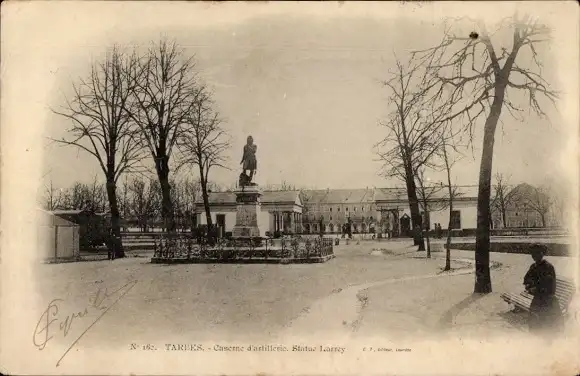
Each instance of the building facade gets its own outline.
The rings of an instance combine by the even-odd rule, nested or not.
[[[292,191],[264,191],[261,201],[262,218],[257,222],[264,223],[264,232],[315,234],[341,234],[349,225],[352,233],[379,233],[391,236],[410,236],[412,227],[411,215],[406,190],[402,188],[367,188],[363,189],[335,189]],[[454,200],[452,216],[452,229],[475,229],[477,214],[477,186],[458,187],[458,193]],[[212,222],[218,226],[224,234],[232,231],[236,220],[236,197],[234,192],[209,193],[209,199]],[[424,227],[432,229],[437,222],[444,231],[448,228],[449,222],[448,198],[443,188],[435,191],[427,201],[427,210],[420,204]],[[196,205],[196,223],[202,225],[207,223],[203,203],[199,201]]]
[[[263,191],[261,198],[261,214],[258,219],[261,234],[278,232],[283,233],[300,233],[302,226],[302,211],[303,207],[299,191]],[[236,214],[237,210],[236,195],[234,192],[211,192],[208,197],[210,206],[211,217],[212,223],[217,225],[223,235],[233,231],[236,221]],[[196,204],[196,224],[201,225],[207,225],[207,220],[203,202],[199,201]]]
[[[350,224],[352,232],[357,233],[362,233],[373,232],[377,225],[380,219],[375,200],[375,189],[342,189],[310,190],[301,192],[304,203],[303,227],[302,231],[305,233],[318,233],[322,231],[324,233],[341,233],[342,229],[345,224]]]

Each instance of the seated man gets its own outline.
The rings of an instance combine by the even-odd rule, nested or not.
[[[531,255],[535,262],[530,267],[524,278],[524,285],[527,292],[534,296],[530,308],[529,327],[531,331],[538,332],[555,330],[561,322],[561,311],[555,294],[556,284],[556,273],[553,265],[543,258],[546,251],[546,246],[539,244],[533,244],[530,249]]]

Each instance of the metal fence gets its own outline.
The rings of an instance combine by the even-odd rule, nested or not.
[[[264,238],[255,238],[233,239],[222,238],[212,243],[209,238],[198,238],[188,235],[177,234],[172,236],[166,236],[155,239],[154,258],[161,259],[206,259],[227,260],[265,258],[263,259],[276,258],[309,259],[325,257],[333,254],[333,239],[321,238],[314,239],[295,237],[278,239]]]

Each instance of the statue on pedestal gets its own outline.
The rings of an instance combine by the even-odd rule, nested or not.
[[[254,144],[252,136],[248,136],[247,140],[247,144],[243,147],[243,155],[241,163],[243,167],[243,170],[239,178],[239,186],[243,187],[246,186],[254,186],[258,184],[252,183],[253,176],[257,167],[257,161],[256,157],[257,145]],[[249,175],[246,174],[246,171],[249,171]]]

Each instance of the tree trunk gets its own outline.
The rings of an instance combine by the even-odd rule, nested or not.
[[[211,212],[209,203],[209,199],[207,189],[207,181],[205,178],[206,174],[205,176],[202,165],[200,163],[199,167],[200,173],[200,183],[202,191],[202,196],[206,218],[206,222],[209,230],[212,227],[213,223],[212,224]]]
[[[502,220],[503,228],[505,228],[507,227],[506,216],[506,209],[504,205],[503,204],[501,209],[502,213]]]
[[[120,216],[116,191],[116,185],[113,177],[107,177],[106,187],[111,218],[111,233],[112,237],[108,243],[109,252],[116,258],[122,258],[126,256],[123,249],[121,235]]]
[[[175,232],[175,222],[173,210],[173,203],[171,197],[171,186],[169,180],[169,158],[163,153],[158,153],[156,168],[161,190],[162,198],[162,213],[164,229],[168,232]]]
[[[445,249],[446,247],[446,261],[444,270],[447,271],[451,269],[450,264],[450,256],[451,236],[452,216],[453,208],[453,204],[452,191],[450,181],[449,183],[449,193],[450,197],[449,204],[449,218],[447,235]]]
[[[419,201],[417,197],[417,191],[414,176],[411,167],[406,168],[406,175],[407,179],[406,184],[409,203],[411,215],[411,227],[414,241],[414,245],[418,245],[418,251],[425,251],[425,247],[424,242],[422,231],[422,222],[419,207]]]
[[[488,117],[485,122],[482,155],[480,167],[477,212],[477,222],[475,256],[475,263],[476,279],[474,289],[474,293],[488,293],[492,292],[492,288],[489,264],[490,259],[489,255],[490,251],[490,210],[491,182],[494,140],[497,124],[501,113],[507,80],[505,85],[500,82],[496,82],[496,87],[494,100]]]
[[[445,247],[446,253],[446,259],[444,271],[448,271],[451,269],[450,264],[450,256],[451,234],[452,218],[454,194],[451,182],[451,166],[449,162],[445,141],[445,138],[443,138],[443,153],[446,170],[447,176],[448,189],[449,201],[449,217],[447,235]],[[441,228],[439,224],[439,231],[441,231]]]
[[[429,231],[427,228],[425,231],[425,237],[427,244],[427,258],[431,258],[431,251],[430,240]]]
[[[451,269],[450,264],[450,253],[451,239],[451,235],[450,231],[448,231],[445,248],[446,248],[446,259],[444,271],[448,271]]]

